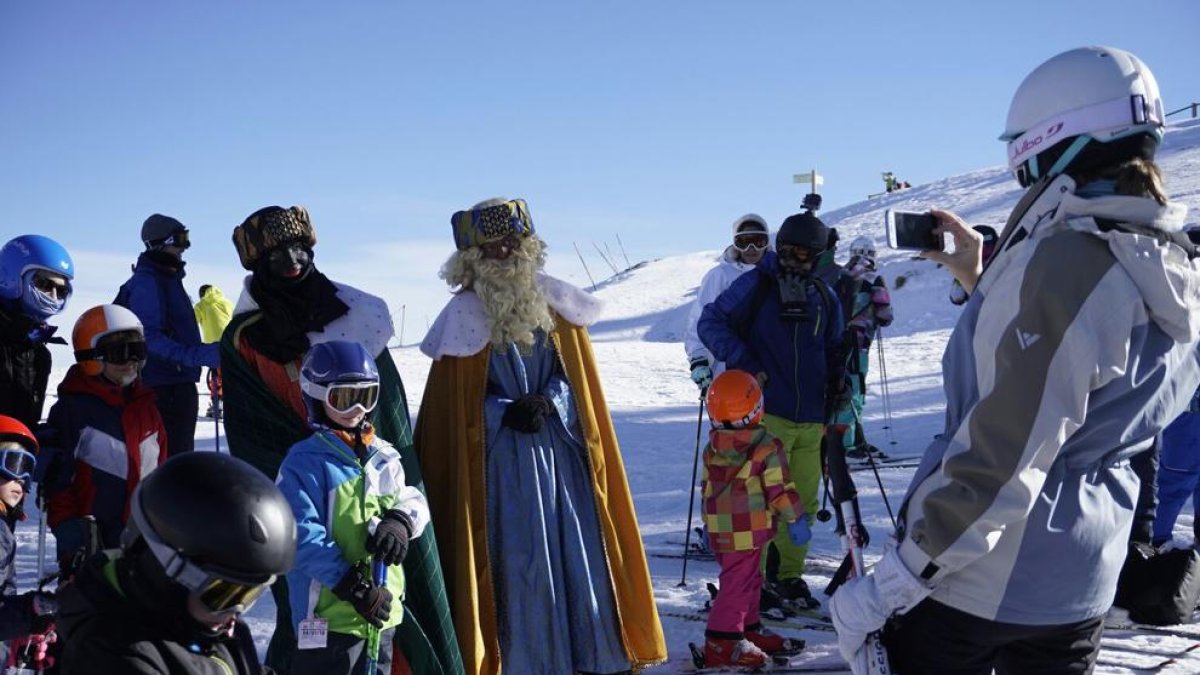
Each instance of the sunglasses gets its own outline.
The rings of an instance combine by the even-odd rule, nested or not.
[[[72,289],[69,283],[61,276],[42,271],[34,273],[32,280],[32,284],[34,288],[41,292],[59,299],[65,299],[70,296]]]
[[[758,251],[762,251],[767,249],[769,245],[769,239],[767,235],[763,234],[740,234],[735,236],[734,240],[734,244],[735,249],[741,252],[746,252],[751,250]]]
[[[521,245],[521,240],[515,235],[510,234],[500,239],[479,244],[483,257],[491,259],[506,259],[515,251],[519,249]]]
[[[145,361],[147,357],[146,343],[142,341],[127,341],[100,345],[92,350],[94,359],[114,365],[120,365],[137,362]]]
[[[322,401],[333,410],[341,414],[347,414],[357,409],[364,414],[372,411],[377,406],[379,395],[379,386],[378,382],[336,383],[325,386],[302,380],[302,388],[305,393],[314,398]]]
[[[9,479],[28,483],[32,476],[36,463],[36,457],[25,449],[8,448],[0,451],[0,474]]]

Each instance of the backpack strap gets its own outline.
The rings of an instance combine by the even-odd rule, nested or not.
[[[1101,218],[1094,218],[1098,228],[1103,232],[1116,231],[1130,233],[1154,238],[1161,244],[1173,243],[1183,249],[1187,255],[1189,260],[1193,260],[1200,256],[1200,251],[1187,232],[1182,231],[1168,232],[1144,225],[1119,222]]]

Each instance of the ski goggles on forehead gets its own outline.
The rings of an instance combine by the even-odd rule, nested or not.
[[[132,508],[130,525],[143,538],[152,553],[162,566],[167,577],[186,588],[209,612],[218,613],[233,611],[246,612],[276,579],[275,574],[261,581],[240,580],[214,571],[205,570],[185,557],[177,550],[162,540],[149,525],[139,506]],[[122,539],[130,535],[128,530]]]
[[[36,466],[36,457],[23,448],[6,448],[0,451],[0,474],[9,479],[20,481],[25,483],[29,482]]]
[[[64,299],[70,296],[72,292],[72,288],[70,284],[64,277],[45,271],[37,271],[33,273],[31,281],[34,288],[48,295],[52,295],[59,299]]]
[[[746,234],[739,234],[735,236],[733,244],[736,250],[743,252],[751,250],[762,251],[768,248],[769,244],[769,239],[768,235],[760,233],[748,233]]]
[[[336,383],[325,386],[309,382],[302,382],[302,390],[311,397],[322,401],[337,413],[348,413],[356,409],[364,413],[369,413],[377,406],[379,395],[379,384],[375,382],[345,383]]]

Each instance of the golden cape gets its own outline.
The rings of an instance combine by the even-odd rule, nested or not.
[[[453,619],[467,674],[496,675],[502,672],[491,565],[489,561],[484,473],[485,463],[483,407],[491,347],[469,357],[444,356],[433,362],[422,398],[414,441],[422,467],[432,518],[436,528]],[[634,670],[667,660],[667,650],[655,603],[646,559],[618,444],[602,389],[587,331],[556,316],[556,328],[550,333],[569,381],[590,457],[595,497],[623,643]]]

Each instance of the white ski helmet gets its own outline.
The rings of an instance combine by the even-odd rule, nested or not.
[[[877,250],[874,242],[870,237],[863,235],[854,239],[849,248],[851,257],[857,256],[861,256],[873,261],[877,258]]]
[[[1094,46],[1069,50],[1051,58],[1034,69],[1019,86],[1010,104],[1005,131],[999,138],[1008,143],[1008,164],[1024,187],[1045,176],[1056,176],[1067,169],[1080,170],[1135,156],[1151,159],[1162,136],[1165,115],[1157,83],[1149,68],[1134,55],[1121,49]]]

